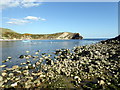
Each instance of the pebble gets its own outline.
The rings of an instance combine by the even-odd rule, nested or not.
[[[6,65],[2,65],[0,66],[1,68],[6,67]]]
[[[11,68],[13,69],[18,69],[19,67],[20,66],[16,65]]]
[[[26,53],[29,53],[31,51],[26,51]]]
[[[3,79],[2,75],[1,77],[0,75],[0,81],[4,80]]]
[[[104,85],[106,83],[102,80],[101,79],[98,83],[101,85]]]
[[[2,75],[2,76],[6,76],[8,74],[3,72]]]
[[[16,87],[17,86],[17,82],[14,83],[10,85],[13,87]]]
[[[40,52],[35,52],[36,55],[40,54],[38,53]]]

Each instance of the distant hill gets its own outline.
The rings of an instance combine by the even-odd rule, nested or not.
[[[82,39],[83,37],[78,33],[64,32],[57,33],[51,34],[28,34],[30,33],[21,34],[9,29],[4,28],[0,28],[0,32],[2,35],[2,37],[0,38],[7,39]]]
[[[2,28],[0,28],[0,38],[5,39],[15,39],[13,38],[20,39],[22,36],[22,34],[16,32],[10,29]]]
[[[10,32],[16,33],[16,32],[10,29],[2,28],[0,28],[0,33],[5,34],[3,33]]]

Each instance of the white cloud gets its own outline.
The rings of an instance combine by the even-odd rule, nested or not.
[[[32,20],[40,20],[40,17],[30,16],[28,16],[23,19]]]
[[[19,7],[17,6],[22,7],[28,7],[39,6],[43,0],[1,0],[0,3],[0,9],[3,9],[11,7]]]
[[[10,24],[21,25],[27,23],[31,23],[29,21],[21,19],[11,19],[6,23]]]
[[[38,20],[45,21],[46,19],[38,17],[32,16],[28,16],[23,19],[32,20]]]
[[[46,19],[42,18],[41,19],[42,21],[46,21]]]
[[[39,6],[41,4],[39,3],[27,2],[25,3],[24,1],[22,6],[28,8],[28,7]]]
[[[27,16],[27,17],[20,19],[14,19],[16,18],[9,19],[9,21],[5,23],[11,24],[20,25],[28,23],[31,23],[31,21],[34,21],[32,20],[36,21],[40,20],[38,21],[45,21],[46,19],[38,17],[32,16]]]

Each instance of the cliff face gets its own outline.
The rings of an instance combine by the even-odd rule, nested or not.
[[[78,33],[74,33],[74,34],[72,38],[73,39],[83,39],[83,37]]]
[[[2,35],[2,37],[0,38],[7,39],[82,39],[83,37],[78,33],[65,32],[50,34],[27,34],[29,33],[23,34],[17,33],[12,30],[8,29],[0,28],[0,32]]]
[[[58,37],[55,39],[82,39],[83,37],[79,35],[81,34],[77,33],[73,33],[65,32]]]

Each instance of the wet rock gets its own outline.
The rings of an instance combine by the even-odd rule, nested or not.
[[[6,67],[6,65],[1,65],[0,68]]]
[[[9,60],[13,58],[11,57],[6,58],[9,59]]]
[[[26,63],[27,64],[28,64],[32,61],[27,60]]]
[[[31,58],[27,56],[27,57],[24,58],[27,59],[27,60]]]
[[[40,54],[38,53],[40,52],[35,52],[36,55]]]
[[[19,58],[22,59],[26,57],[24,55],[20,55]]]
[[[51,65],[53,65],[54,64],[53,60],[49,59],[46,59],[46,64]]]
[[[26,53],[29,53],[31,51],[26,51]]]
[[[9,60],[10,59],[5,59],[7,60],[2,61],[2,63],[8,62]]]
[[[37,50],[37,52],[40,52],[42,50]]]

